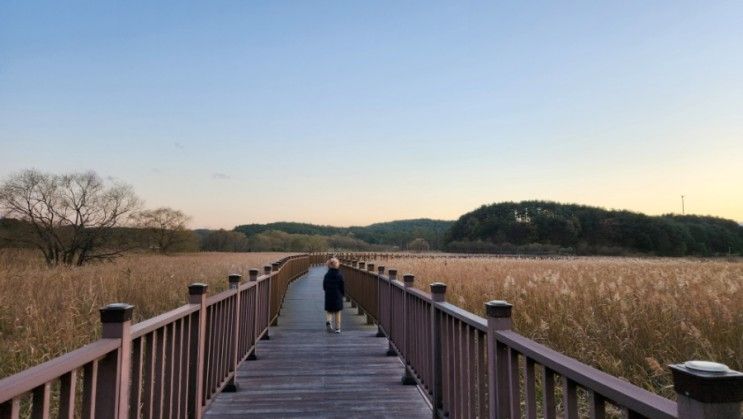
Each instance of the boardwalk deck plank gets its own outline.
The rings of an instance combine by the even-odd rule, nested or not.
[[[398,358],[386,356],[387,339],[375,337],[376,327],[365,325],[364,317],[356,314],[356,309],[346,308],[343,314],[343,332],[339,335],[326,333],[324,329],[322,279],[325,268],[311,268],[308,274],[290,285],[277,327],[271,327],[269,340],[260,341],[257,350],[258,360],[243,362],[237,373],[238,392],[219,394],[207,411],[206,419],[266,417],[380,418],[384,417],[431,418],[431,409],[416,387],[400,385],[403,368]]]

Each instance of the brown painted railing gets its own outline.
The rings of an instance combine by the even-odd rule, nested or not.
[[[432,283],[430,294],[413,288],[414,275],[404,275],[401,283],[397,278],[397,272],[391,269],[384,275],[385,267],[358,260],[356,254],[341,254],[342,270],[346,283],[347,295],[356,306],[378,325],[378,336],[387,336],[389,341],[388,355],[398,355],[405,365],[404,384],[419,384],[434,407],[435,416],[454,418],[577,418],[579,407],[587,408],[589,418],[600,418],[617,414],[630,418],[642,417],[659,418],[739,418],[743,393],[743,374],[739,372],[707,373],[691,369],[684,364],[671,365],[678,401],[664,398],[584,364],[518,334],[511,329],[511,305],[504,301],[492,301],[486,304],[487,318],[482,318],[445,301],[446,284]],[[561,388],[562,400],[556,400],[556,386]]]
[[[101,309],[102,339],[76,350],[17,374],[0,380],[0,418],[20,418],[22,406],[30,408],[32,417],[89,418],[200,418],[218,392],[234,389],[234,373],[241,362],[255,357],[255,345],[260,338],[268,338],[268,325],[276,318],[289,283],[306,272],[311,263],[318,263],[321,255],[300,255],[284,258],[265,268],[264,274],[259,276],[257,270],[251,270],[249,281],[241,284],[240,275],[229,275],[230,289],[207,298],[206,284],[192,284],[189,288],[189,304],[137,324],[131,325],[132,305],[114,304]],[[55,412],[51,412],[53,388],[58,388],[59,401]]]

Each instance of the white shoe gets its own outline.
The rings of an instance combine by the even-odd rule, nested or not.
[[[335,333],[338,334],[342,333],[341,332],[341,329],[335,329]]]

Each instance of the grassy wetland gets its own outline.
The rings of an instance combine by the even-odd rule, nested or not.
[[[513,304],[514,327],[519,333],[599,369],[669,398],[675,397],[667,364],[694,359],[715,360],[737,370],[743,369],[743,262],[732,260],[591,257],[548,259],[487,258],[410,258],[375,261],[398,270],[399,274],[410,273],[416,275],[415,286],[427,290],[431,282],[440,281],[447,284],[447,301],[483,316],[485,300],[502,299]]]
[[[100,333],[99,308],[113,302],[126,302],[134,305],[134,323],[149,318],[185,304],[187,296],[187,285],[196,282],[208,283],[210,294],[227,289],[227,274],[240,273],[247,279],[248,269],[261,267],[282,257],[287,253],[198,253],[169,256],[149,254],[131,254],[111,262],[85,265],[81,267],[47,267],[37,253],[24,250],[1,250],[0,255],[0,377],[5,377],[70,351],[96,339]]]

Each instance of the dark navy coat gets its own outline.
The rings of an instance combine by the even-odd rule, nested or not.
[[[338,269],[330,268],[324,277],[323,284],[323,289],[325,292],[325,311],[332,312],[342,311],[343,307],[344,287],[343,277]]]

